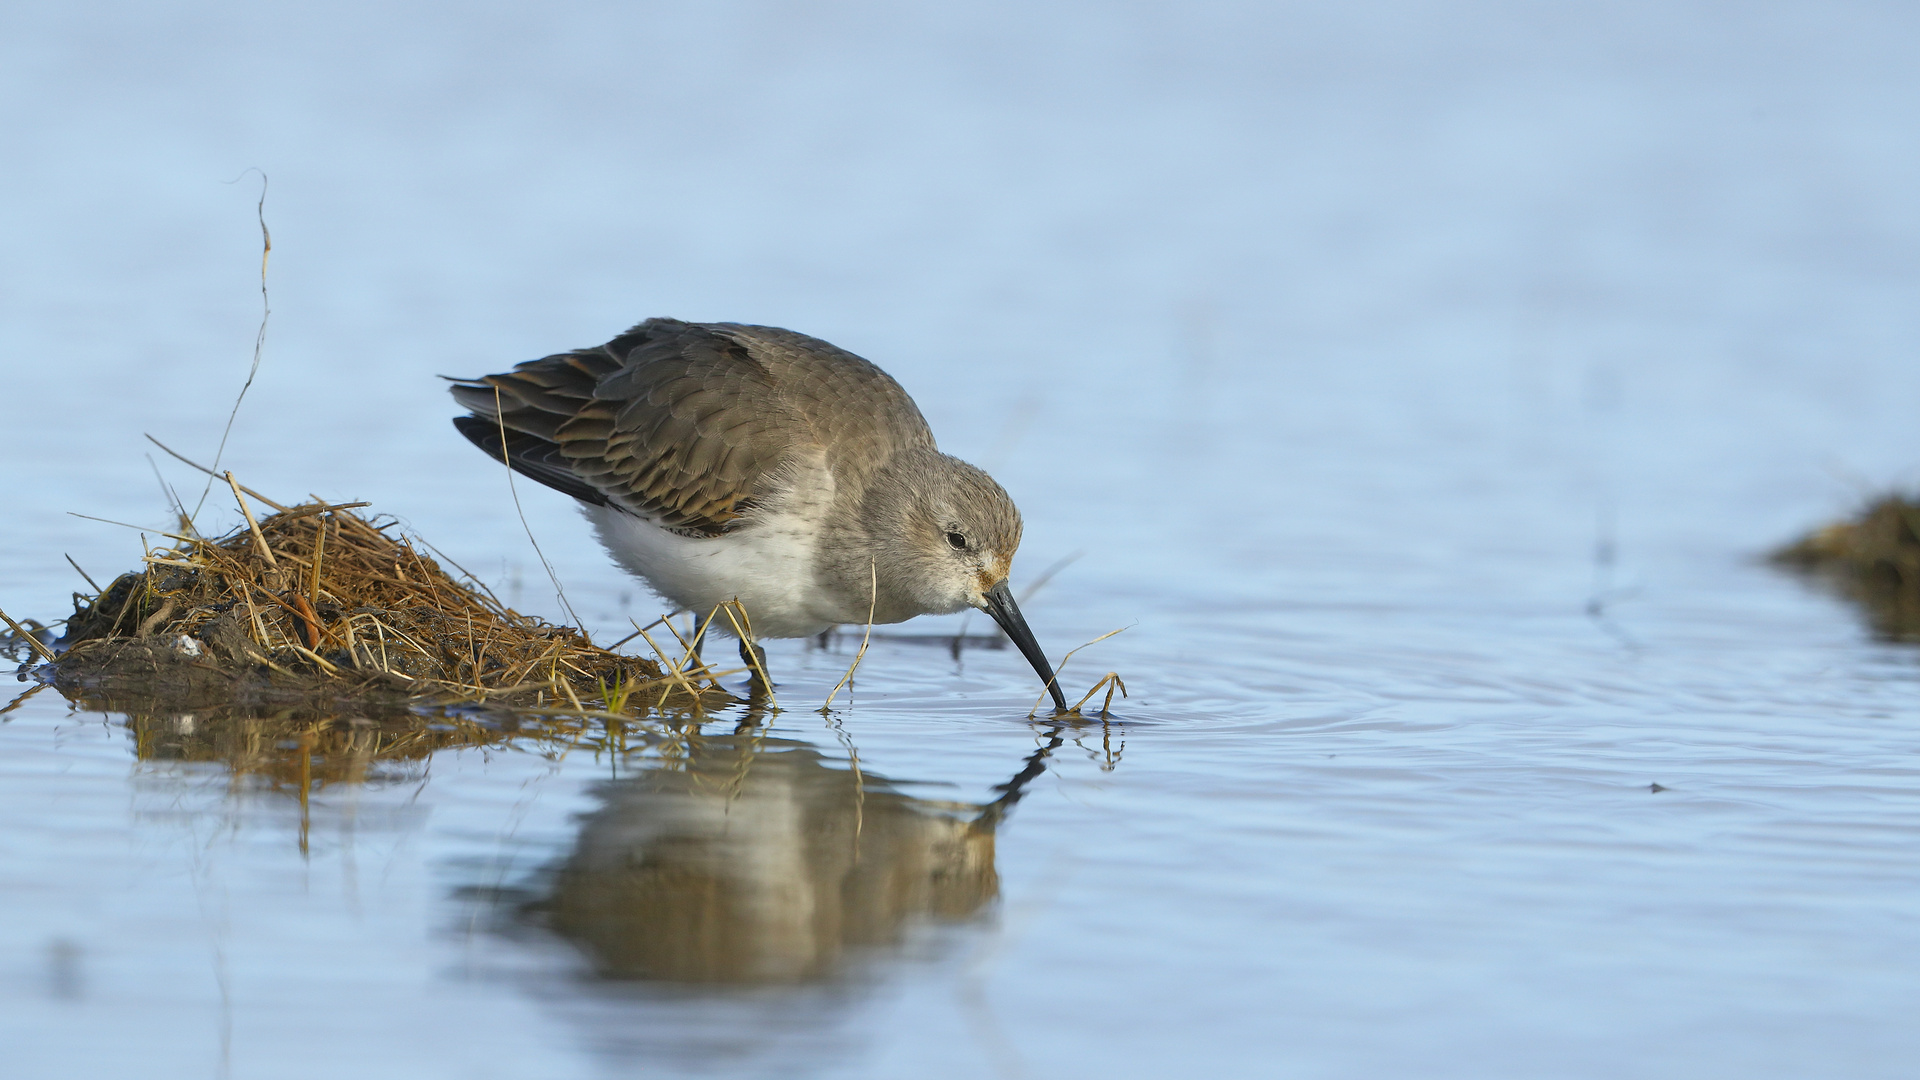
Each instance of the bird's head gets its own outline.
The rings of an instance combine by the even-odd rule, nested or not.
[[[869,529],[882,542],[876,546],[875,567],[884,594],[896,595],[922,613],[944,615],[970,607],[985,611],[1007,634],[1045,682],[1062,712],[1066,707],[1050,665],[1026,623],[1008,587],[1009,568],[1022,536],[1021,516],[1008,494],[984,471],[946,455],[927,451],[908,455],[888,470],[890,474],[875,490],[887,492],[870,511]]]

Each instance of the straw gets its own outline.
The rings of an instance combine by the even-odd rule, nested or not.
[[[27,643],[34,652],[47,662],[55,662],[57,658],[54,653],[43,644],[31,633],[0,609],[0,617],[12,630],[15,635]]]
[[[854,658],[847,671],[827,696],[819,711],[823,714],[827,714],[835,696],[841,688],[849,684],[867,649],[871,638],[874,614],[877,606],[877,564],[870,558],[870,610],[862,642]]]

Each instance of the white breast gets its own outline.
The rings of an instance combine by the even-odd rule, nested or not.
[[[806,637],[848,620],[841,599],[822,589],[814,570],[822,524],[832,505],[835,483],[825,467],[801,470],[785,492],[754,513],[752,522],[720,537],[692,537],[669,531],[649,521],[606,506],[582,506],[603,545],[621,566],[645,580],[673,608],[705,613],[720,604],[737,598],[748,610],[757,637]]]

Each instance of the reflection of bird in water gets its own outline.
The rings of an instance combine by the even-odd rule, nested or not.
[[[679,608],[703,613],[731,600],[741,601],[760,637],[810,637],[839,624],[886,623],[974,608],[987,612],[1017,645],[1065,713],[1065,700],[1006,583],[1022,531],[1020,515],[1005,491],[983,471],[938,451],[927,423],[903,388],[874,364],[823,341],[774,327],[651,319],[602,346],[522,363],[511,372],[455,382],[452,393],[472,414],[453,421],[463,435],[522,474],[578,499],[614,558]]]
[[[929,801],[902,794],[880,776],[835,767],[806,743],[750,734],[697,739],[686,757],[601,786],[602,807],[587,816],[573,852],[556,874],[550,899],[539,905],[554,929],[584,948],[603,977],[694,983],[797,983],[831,977],[850,948],[896,945],[915,922],[969,918],[997,895],[993,828],[1062,740],[1057,732],[987,806]]]

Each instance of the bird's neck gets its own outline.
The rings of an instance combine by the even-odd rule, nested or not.
[[[875,623],[891,623],[951,608],[939,598],[920,595],[913,586],[926,577],[915,572],[915,551],[927,539],[914,534],[924,528],[924,485],[917,481],[933,463],[918,458],[939,458],[937,451],[918,449],[898,452],[871,473],[859,490],[843,489],[833,526],[823,538],[818,568],[837,594],[858,599],[860,622],[871,605]]]

